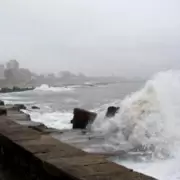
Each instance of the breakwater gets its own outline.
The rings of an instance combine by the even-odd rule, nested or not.
[[[75,148],[76,145],[72,145],[60,141],[52,137],[52,133],[56,134],[62,134],[63,132],[57,130],[51,129],[44,127],[40,124],[30,121],[29,117],[25,114],[17,110],[7,109],[7,115],[0,116],[0,160],[3,168],[12,169],[13,172],[20,175],[24,179],[33,180],[57,180],[61,179],[78,180],[154,180],[154,178],[133,171],[122,166],[116,164],[107,160],[105,155],[95,154],[90,154],[81,150],[80,148]]]
[[[11,88],[5,87],[0,89],[0,93],[7,93],[20,92],[34,90],[35,88],[34,87],[26,88],[15,87]]]

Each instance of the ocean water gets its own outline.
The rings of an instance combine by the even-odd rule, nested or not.
[[[126,147],[126,151],[128,152],[125,157],[113,157],[111,160],[117,163],[154,177],[161,180],[175,180],[180,179],[180,164],[179,166],[180,155],[180,100],[179,96],[180,92],[180,71],[167,71],[155,74],[152,78],[145,83],[129,82],[98,85],[91,85],[87,84],[74,86],[62,87],[50,87],[46,85],[41,86],[32,91],[7,94],[1,94],[1,99],[8,103],[23,103],[30,107],[32,105],[38,105],[42,110],[28,110],[28,112],[31,116],[32,120],[44,123],[48,126],[60,129],[70,129],[72,125],[70,123],[74,106],[75,107],[79,107],[98,112],[98,116],[92,126],[92,133],[101,133],[105,139],[100,146],[106,151],[120,151],[122,147]],[[105,111],[109,105],[116,105],[122,107],[113,119],[104,119]]]
[[[166,72],[161,72],[153,76],[152,79],[146,82],[143,88],[125,97],[120,103],[121,110],[119,112],[116,116],[110,120],[104,119],[100,117],[94,122],[93,127],[94,131],[102,131],[105,137],[104,148],[108,150],[113,150],[117,151],[121,149],[122,145],[127,147],[127,149],[138,149],[133,153],[129,153],[126,158],[118,157],[111,159],[115,162],[126,166],[135,170],[152,176],[162,180],[174,180],[180,179],[180,166],[179,164],[180,152],[180,100],[179,96],[180,92],[180,71],[168,71]]]
[[[32,91],[21,92],[2,94],[0,95],[0,99],[5,101],[6,104],[22,103],[30,107],[33,105],[36,105],[40,107],[40,110],[32,110],[29,108],[28,112],[31,116],[32,120],[44,123],[48,126],[60,129],[69,129],[73,126],[69,123],[72,118],[72,113],[74,108],[77,107],[83,108],[88,110],[92,110],[96,111],[105,110],[108,105],[112,103],[113,105],[119,99],[123,98],[127,94],[134,90],[135,90],[139,87],[141,83],[117,83],[111,84],[95,85],[86,83],[81,85],[76,85],[65,87],[50,87],[44,84]]]

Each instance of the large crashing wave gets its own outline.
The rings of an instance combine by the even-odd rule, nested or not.
[[[105,138],[105,142],[104,147],[109,149],[118,151],[125,143],[129,145],[128,147],[135,148],[139,147],[143,147],[143,150],[149,151],[153,152],[153,155],[160,157],[163,155],[172,155],[175,151],[176,148],[180,147],[180,71],[169,71],[156,74],[151,80],[149,80],[141,90],[132,94],[128,96],[119,104],[121,108],[118,114],[113,118],[109,119],[99,118],[94,122],[93,127],[93,131],[103,131]]]
[[[47,91],[58,92],[73,91],[74,90],[73,87],[55,87],[49,86],[46,84],[41,85],[40,87],[36,87],[35,90],[36,91]]]

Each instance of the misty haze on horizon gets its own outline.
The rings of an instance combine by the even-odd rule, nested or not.
[[[180,69],[180,55],[179,51],[180,45],[180,0],[153,0],[149,1],[141,0],[92,0],[90,1],[82,0],[5,0],[0,2],[0,63],[4,63],[10,59],[14,59],[18,60],[22,67],[28,68],[38,73],[53,72],[57,72],[67,70],[76,73],[81,72],[87,75],[104,76],[115,75],[129,77],[145,77],[159,71],[170,69]]]

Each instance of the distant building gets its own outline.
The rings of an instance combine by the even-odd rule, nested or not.
[[[5,79],[4,73],[5,69],[3,64],[0,64],[0,79]]]
[[[70,73],[72,72],[66,71],[62,71],[60,72],[59,73],[59,77],[62,78],[66,79],[71,78],[76,76],[77,75]]]
[[[17,60],[9,60],[11,61],[7,62],[6,67],[8,69],[17,69],[15,70],[19,69],[19,64]]]

